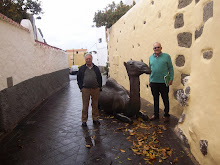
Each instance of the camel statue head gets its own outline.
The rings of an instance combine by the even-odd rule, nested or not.
[[[135,61],[131,60],[127,62],[124,62],[124,66],[125,66],[129,77],[132,76],[137,77],[144,73],[149,74],[151,73],[151,71],[147,64],[144,63],[143,60],[139,61]]]

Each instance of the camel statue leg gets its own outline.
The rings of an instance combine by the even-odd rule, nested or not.
[[[134,123],[133,122],[130,118],[126,116],[121,113],[114,113],[115,118],[119,119],[120,121],[125,122],[130,124]]]
[[[144,121],[148,121],[149,119],[149,117],[145,114],[144,113],[139,111],[137,115],[137,117],[139,117],[143,119]]]

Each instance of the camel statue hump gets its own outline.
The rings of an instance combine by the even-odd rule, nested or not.
[[[106,112],[113,113],[117,118],[126,122],[131,123],[132,120],[129,119],[129,117],[137,116],[141,116],[143,118],[148,119],[147,117],[143,115],[139,115],[140,113],[140,80],[139,76],[144,73],[149,74],[151,73],[151,71],[147,64],[146,64],[142,61],[137,61],[131,60],[127,62],[124,62],[124,65],[127,71],[128,77],[129,75],[130,88],[130,92],[127,91],[124,87],[119,84],[112,78],[108,78],[105,85],[102,88],[99,99],[99,105],[101,109],[102,109]]]
[[[121,112],[125,111],[126,107],[127,106],[130,99],[129,94],[129,93],[124,87],[117,83],[117,81],[112,78],[108,78],[105,85],[102,88],[102,90],[100,94],[99,100],[99,104],[100,108],[109,113]]]

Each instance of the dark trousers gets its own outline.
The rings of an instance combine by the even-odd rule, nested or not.
[[[164,116],[166,117],[170,116],[169,113],[169,86],[167,87],[165,83],[153,83],[151,82],[150,84],[151,90],[154,100],[154,113],[155,117],[159,117],[159,95],[161,95],[164,105],[165,109],[164,110]]]

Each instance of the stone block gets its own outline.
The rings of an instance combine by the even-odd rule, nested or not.
[[[178,55],[175,61],[176,66],[180,67],[184,66],[185,62],[185,59],[184,55]]]
[[[213,17],[213,1],[212,1],[208,3],[204,6],[203,11],[203,22],[205,23],[209,18]]]
[[[203,32],[204,24],[200,29],[195,31],[195,40],[201,36]]]
[[[208,60],[212,58],[213,56],[213,51],[212,50],[208,50],[203,53],[203,58]]]
[[[9,88],[3,89],[5,90],[0,91],[0,131],[5,132],[12,130],[17,124],[19,122],[24,118],[37,106],[50,96],[52,95],[61,89],[69,83],[69,68],[40,76],[37,76],[30,79],[24,81]]]
[[[181,48],[182,47],[190,48],[192,44],[192,33],[188,32],[182,32],[184,33],[179,33],[177,36],[178,44]]]
[[[184,18],[183,20],[184,17],[182,13],[181,13],[177,15],[175,19],[174,28],[176,29],[184,26]]]
[[[178,5],[179,10],[180,9],[185,7],[189,5],[192,1],[193,0],[179,0]]]

